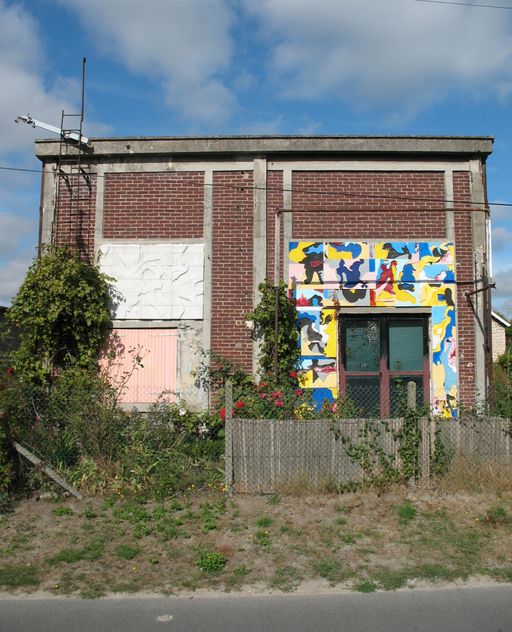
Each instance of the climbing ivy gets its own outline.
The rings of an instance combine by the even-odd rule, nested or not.
[[[111,279],[102,273],[96,265],[80,260],[77,255],[64,248],[46,247],[39,258],[33,261],[8,313],[8,317],[20,330],[19,349],[13,353],[13,363],[17,373],[26,381],[32,383],[49,383],[60,369],[72,366],[93,370],[97,365],[98,355],[110,324]]]
[[[259,370],[261,375],[265,376],[274,372],[275,326],[275,310],[276,305],[275,286],[267,280],[259,285],[260,301],[252,313],[247,314],[247,318],[253,321],[254,325],[253,334],[254,339],[261,341],[259,360]],[[288,296],[286,286],[282,281],[279,286],[278,299],[278,308],[279,322],[277,343],[278,361],[278,378],[285,378],[296,371],[299,355],[297,321],[297,314],[295,306]]]
[[[401,427],[397,430],[393,430],[389,422],[385,420],[375,419],[365,419],[357,438],[353,438],[344,432],[342,427],[334,421],[332,428],[336,440],[341,440],[347,456],[361,467],[366,484],[381,489],[395,483],[405,483],[411,480],[420,478],[421,470],[419,456],[419,450],[422,438],[419,420],[422,413],[412,409],[403,412]],[[383,432],[389,433],[396,450],[383,449],[381,438]],[[399,455],[399,465],[394,455],[394,450]]]

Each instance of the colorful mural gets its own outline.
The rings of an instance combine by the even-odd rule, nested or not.
[[[300,366],[303,372],[305,387],[314,389],[313,396],[318,403],[336,400],[338,393],[337,341],[338,332],[336,307],[347,308],[389,307],[398,308],[423,307],[431,308],[431,355],[432,406],[434,414],[448,417],[457,416],[458,387],[457,382],[457,343],[454,244],[444,242],[318,242],[297,241],[289,243],[289,289],[298,309],[299,342],[301,353]]]

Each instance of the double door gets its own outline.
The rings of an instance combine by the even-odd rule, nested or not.
[[[355,404],[361,416],[387,418],[403,414],[406,402],[407,383],[411,381],[416,382],[417,406],[429,403],[429,354],[428,317],[421,315],[374,315],[343,316],[340,319],[340,395],[348,398]]]

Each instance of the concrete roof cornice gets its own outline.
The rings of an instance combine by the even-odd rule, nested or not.
[[[386,155],[461,156],[486,156],[491,153],[494,139],[490,136],[287,136],[207,136],[185,137],[136,137],[90,138],[91,154],[95,156],[173,155],[204,155],[251,154],[255,155],[300,154],[321,154],[354,155],[363,154]],[[58,156],[59,152],[59,140],[36,140],[36,156],[43,160]]]

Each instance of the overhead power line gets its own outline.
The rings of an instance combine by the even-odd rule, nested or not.
[[[41,169],[35,169],[17,168],[4,166],[0,166],[0,170],[15,171],[22,172],[37,173],[41,173]]]
[[[430,202],[440,204],[456,204],[461,205],[460,201],[452,199],[448,199],[440,197],[420,197],[393,195],[383,195],[367,193],[345,193],[338,191],[327,191],[297,186],[290,189],[277,186],[259,186],[235,184],[232,185],[224,183],[220,184],[206,184],[202,183],[197,185],[191,183],[191,186],[203,187],[208,186],[214,189],[228,189],[242,191],[266,191],[300,193],[306,193],[328,197],[345,197],[365,199],[370,199],[413,202]],[[473,202],[467,206],[487,208],[491,206],[504,207],[512,207],[512,203],[500,202],[491,202],[477,203]],[[4,166],[0,166],[0,170],[4,170],[34,173],[41,173],[43,170],[17,168]],[[171,171],[144,171],[141,175],[158,175],[169,173]],[[104,178],[113,175],[120,175],[118,174],[106,174],[102,175],[94,173],[87,174],[97,178]]]
[[[492,9],[507,10],[512,10],[512,6],[508,5],[492,5],[476,3],[472,3],[460,2],[449,0],[414,0],[418,2],[437,4],[454,5],[468,7],[472,7]]]

